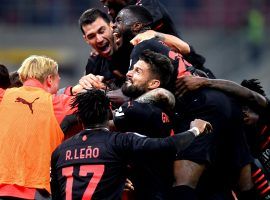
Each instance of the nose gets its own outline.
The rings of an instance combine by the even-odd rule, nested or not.
[[[126,75],[127,78],[132,78],[133,74],[133,70],[129,70]]]
[[[103,42],[103,38],[101,34],[97,34],[96,36],[96,40],[98,44],[99,43]]]
[[[115,23],[111,22],[111,27],[113,30],[116,29],[116,23],[114,22]]]

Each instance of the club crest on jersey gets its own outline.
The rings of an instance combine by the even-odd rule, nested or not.
[[[162,111],[161,119],[162,117],[162,122],[165,123],[169,123],[170,121],[168,115],[163,112]]]

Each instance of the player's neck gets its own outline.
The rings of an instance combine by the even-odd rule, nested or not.
[[[99,124],[91,125],[84,127],[85,130],[101,130],[99,129],[105,130],[109,130],[108,127],[107,123],[103,124]]]

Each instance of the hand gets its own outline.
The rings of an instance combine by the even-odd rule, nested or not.
[[[134,187],[132,183],[129,179],[126,179],[124,190],[125,191],[133,191],[134,189]]]
[[[209,133],[213,130],[212,125],[208,122],[200,119],[196,119],[192,121],[190,125],[190,128],[197,127],[199,130],[200,134],[203,133]]]
[[[78,84],[72,87],[72,94],[75,95],[81,92],[84,92],[85,91],[83,87],[79,84]]]
[[[91,74],[90,74],[83,76],[79,81],[79,83],[83,88],[88,89],[92,88],[101,89],[106,89],[106,85],[102,82],[104,79],[104,77],[102,76],[96,75],[98,76]]]
[[[192,76],[180,76],[182,77],[178,77],[176,81],[176,89],[175,96],[178,98],[182,96],[187,92],[189,91],[193,91],[198,89],[203,86],[204,82],[208,79],[202,77]]]
[[[133,38],[130,42],[131,44],[135,46],[136,45],[145,40],[148,40],[155,37],[156,36],[156,32],[153,30],[148,30],[144,32],[139,34]]]

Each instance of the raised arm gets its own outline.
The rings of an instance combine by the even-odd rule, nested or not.
[[[207,87],[216,89],[221,90],[230,94],[242,100],[250,103],[255,104],[263,108],[267,107],[267,99],[263,96],[258,93],[240,85],[232,81],[221,79],[210,79],[202,77],[187,76],[183,76],[183,77],[178,78],[176,82],[176,95],[177,97],[181,97],[182,95],[188,91],[191,91],[196,90],[202,87]]]
[[[141,33],[136,36],[130,41],[132,43],[130,44],[136,45],[141,42],[145,40],[148,40],[155,37],[162,41],[167,45],[172,48],[176,50],[183,55],[189,54],[190,52],[190,47],[187,43],[180,39],[175,36],[158,32],[157,32],[153,30],[148,30],[148,31]]]

